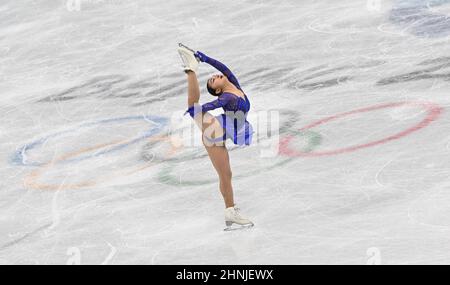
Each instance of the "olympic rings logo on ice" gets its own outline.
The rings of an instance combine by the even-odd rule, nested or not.
[[[24,166],[30,166],[39,167],[30,172],[24,180],[24,185],[29,188],[45,190],[73,189],[93,186],[101,182],[109,181],[116,177],[129,176],[164,162],[157,173],[157,178],[160,183],[179,186],[187,185],[191,186],[215,183],[217,179],[205,179],[193,180],[189,174],[187,180],[181,177],[181,171],[176,170],[177,165],[183,167],[183,162],[196,163],[201,167],[202,163],[198,162],[200,158],[206,158],[207,154],[203,147],[190,148],[177,141],[175,134],[180,131],[161,133],[167,125],[168,118],[152,116],[129,116],[82,123],[76,126],[40,138],[19,148],[14,154],[11,162]],[[246,147],[242,155],[250,155],[242,169],[238,169],[235,179],[244,178],[264,172],[282,166],[298,157],[310,157],[335,155],[354,151],[382,144],[399,139],[428,126],[432,122],[443,112],[443,108],[435,104],[427,102],[397,102],[366,107],[327,117],[312,123],[295,131],[294,126],[299,120],[297,112],[286,110],[280,110],[281,117],[285,117],[279,129],[280,138],[278,151],[275,157],[259,161],[261,157],[252,152],[258,144]],[[402,119],[402,112],[407,113],[399,108],[419,107],[427,115],[421,121],[411,127],[392,135],[374,141],[333,150],[318,151],[314,150],[323,142],[322,134],[312,129],[327,123],[356,114],[393,108],[398,111],[391,114],[392,118]],[[120,139],[81,148],[77,150],[67,152],[60,156],[43,162],[29,157],[31,151],[42,147],[49,140],[107,124],[129,121],[144,121],[151,124],[150,128],[133,138],[125,140]],[[147,142],[141,149],[140,158],[130,166],[120,168],[103,175],[94,172],[96,178],[76,183],[55,183],[51,184],[39,182],[40,177],[56,165],[68,165],[68,163],[79,163],[85,160],[116,152],[143,140]],[[294,138],[303,139],[303,144],[295,141],[298,151],[290,147]],[[230,148],[230,152],[239,151],[240,147]],[[408,113],[405,118],[409,119],[416,116],[412,116]],[[166,148],[162,151],[157,148],[162,145]]]

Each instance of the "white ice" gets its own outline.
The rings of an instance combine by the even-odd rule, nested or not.
[[[450,1],[393,0],[301,1],[215,1],[73,0],[23,1],[3,0],[0,5],[0,257],[0,264],[397,264],[450,264],[450,258],[450,96]],[[215,173],[202,148],[186,147],[171,149],[163,137],[169,127],[157,118],[181,117],[186,105],[186,81],[176,49],[178,41],[225,62],[235,72],[252,103],[250,121],[255,124],[257,112],[271,110],[279,111],[283,138],[323,118],[376,105],[402,102],[406,104],[350,114],[313,127],[309,131],[319,137],[311,147],[311,137],[296,135],[288,145],[293,152],[309,148],[309,154],[325,153],[329,155],[290,157],[283,153],[271,158],[260,157],[260,145],[230,150],[236,200],[239,206],[257,225],[251,230],[224,233],[223,206]],[[203,103],[211,100],[204,87],[207,78],[215,70],[202,64],[199,74]],[[370,146],[345,152],[334,151],[381,140],[415,127],[422,127],[405,135]],[[433,112],[423,107],[432,106],[435,116],[426,124],[420,124]]]

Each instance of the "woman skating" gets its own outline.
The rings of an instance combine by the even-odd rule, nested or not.
[[[196,52],[180,44],[178,51],[184,64],[184,69],[187,75],[188,87],[188,108],[187,112],[191,116],[202,131],[202,140],[211,161],[219,176],[220,188],[225,204],[225,216],[226,230],[234,229],[233,224],[243,227],[250,227],[254,224],[248,219],[242,217],[234,202],[232,183],[232,172],[230,167],[229,156],[225,143],[228,139],[232,140],[235,145],[251,145],[253,131],[251,124],[247,120],[247,115],[250,109],[250,102],[233,73],[222,63],[200,52]],[[202,105],[198,104],[200,92],[196,74],[198,68],[199,62],[204,62],[209,64],[223,74],[212,76],[207,82],[207,88],[209,93],[218,99]],[[208,112],[208,111],[222,107],[225,113],[215,117]]]

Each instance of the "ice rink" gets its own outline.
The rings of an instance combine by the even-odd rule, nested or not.
[[[67,0],[23,1],[3,0],[0,5],[0,264],[450,264],[450,0],[439,0],[251,1],[221,1]],[[187,82],[176,50],[180,41],[227,64],[237,76],[251,103],[249,121],[256,125],[258,112],[277,111],[280,119],[280,141],[277,156],[261,157],[261,143],[238,149],[229,142],[236,203],[257,225],[249,230],[224,232],[223,205],[215,173],[203,147],[173,146],[167,142],[173,118],[186,123]],[[205,87],[207,78],[216,72],[204,63],[199,70],[202,103],[212,100]]]

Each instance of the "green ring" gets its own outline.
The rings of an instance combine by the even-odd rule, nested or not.
[[[140,157],[143,161],[148,162],[168,162],[166,161],[179,162],[190,161],[190,160],[208,157],[208,154],[203,152],[203,147],[201,147],[202,151],[198,150],[201,148],[196,148],[196,150],[190,154],[178,155],[174,157],[170,158],[156,158],[154,154],[150,155],[147,154],[147,150],[152,148],[152,147],[160,142],[156,141],[154,142],[149,142],[145,144],[142,148],[140,153]],[[277,110],[281,113],[280,114],[287,116],[287,121],[280,127],[279,132],[280,135],[291,132],[291,128],[293,128],[294,124],[298,121],[299,113],[295,111],[286,109]],[[168,136],[171,134],[167,133],[164,135]],[[233,149],[229,151],[233,151]]]

